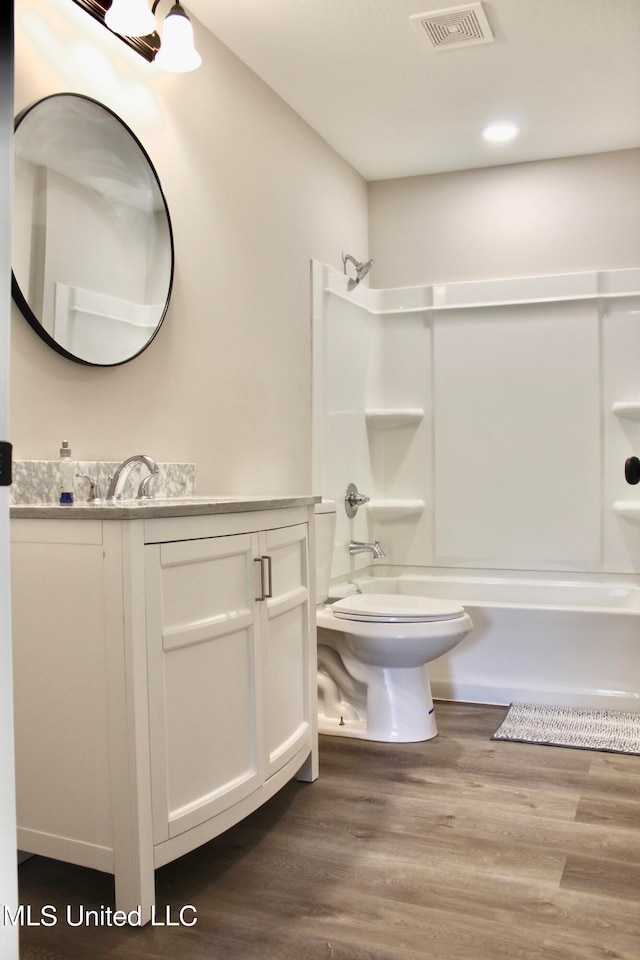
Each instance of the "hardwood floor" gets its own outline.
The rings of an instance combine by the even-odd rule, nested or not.
[[[489,739],[506,712],[505,708],[437,703],[439,737],[424,744],[387,745],[329,737],[321,738],[321,779],[311,785],[292,782],[266,806],[226,834],[157,872],[158,917],[177,921],[179,908],[190,903],[198,909],[196,925],[131,928],[70,926],[63,920],[68,903],[76,920],[80,904],[88,910],[113,903],[112,877],[42,858],[32,858],[20,867],[20,898],[36,918],[43,903],[56,906],[59,922],[53,927],[22,927],[21,960],[332,960],[629,960],[640,960],[640,757],[493,741]]]

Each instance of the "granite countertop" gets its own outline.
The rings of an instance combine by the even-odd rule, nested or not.
[[[80,501],[65,507],[55,503],[14,504],[10,508],[10,518],[15,519],[91,519],[110,520],[143,519],[224,514],[307,506],[320,502],[321,496],[307,496],[216,497],[198,496],[167,498],[155,498],[144,501],[134,499],[105,503],[91,503]]]

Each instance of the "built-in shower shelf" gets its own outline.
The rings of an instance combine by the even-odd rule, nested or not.
[[[629,419],[640,420],[640,401],[631,401],[627,402],[615,402],[612,406],[612,411],[617,415]]]
[[[422,513],[426,506],[426,502],[421,499],[375,499],[369,501],[366,505],[367,512],[373,519],[380,520],[388,520]]]
[[[613,509],[615,513],[627,519],[631,520],[640,521],[640,500],[634,501],[616,501],[613,505]]]
[[[379,429],[390,429],[410,425],[416,425],[422,421],[424,417],[424,410],[421,408],[398,408],[396,409],[369,409],[365,411],[366,422],[370,426]]]

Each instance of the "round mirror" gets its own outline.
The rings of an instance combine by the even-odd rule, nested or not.
[[[17,305],[36,332],[59,353],[79,363],[107,366],[125,363],[142,352],[156,335],[167,309],[172,287],[174,263],[173,237],[168,209],[155,169],[140,142],[124,122],[103,104],[82,95],[63,93],[40,100],[21,113],[16,120],[14,148],[13,261],[12,292]]]

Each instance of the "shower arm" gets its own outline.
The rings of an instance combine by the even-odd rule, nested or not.
[[[357,271],[362,265],[351,255],[343,253],[342,257],[343,261],[344,273],[346,274],[346,265],[347,259],[353,264]]]

